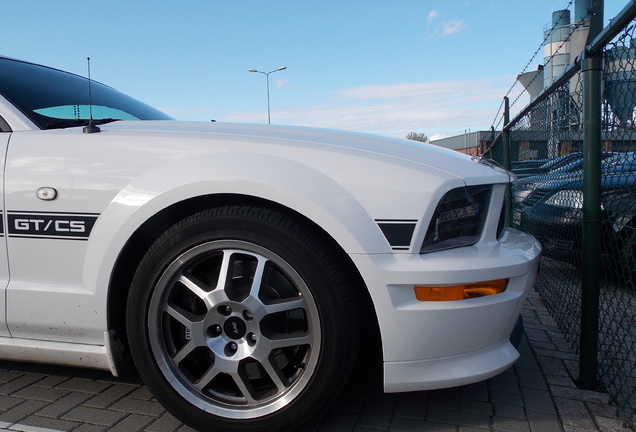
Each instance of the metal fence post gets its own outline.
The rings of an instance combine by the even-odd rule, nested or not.
[[[586,54],[582,64],[583,84],[584,134],[583,220],[581,319],[581,330],[579,368],[579,387],[589,390],[594,388],[597,382],[598,362],[600,273],[601,225],[601,160],[602,54]],[[591,11],[589,40],[593,40],[602,30],[603,14],[603,0],[594,3]]]
[[[511,170],[510,140],[510,130],[506,128],[506,127],[510,121],[510,114],[509,99],[506,95],[504,98],[504,124],[502,137],[503,143],[503,165],[506,170]],[[506,185],[505,212],[505,226],[512,226],[512,192],[510,183]]]

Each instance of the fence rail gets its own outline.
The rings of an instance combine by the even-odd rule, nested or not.
[[[489,147],[483,154],[519,174],[509,193],[507,221],[512,225],[535,235],[542,244],[544,253],[536,287],[569,341],[578,349],[580,354],[578,382],[581,387],[591,389],[600,386],[612,396],[619,413],[630,427],[636,429],[636,120],[634,113],[636,101],[636,0],[632,1],[603,29],[603,1],[594,2],[589,15],[571,24],[555,24],[546,35],[547,43],[554,43],[555,38],[563,36],[561,45],[567,47],[585,30],[587,38],[581,53],[567,53],[573,59],[555,79],[546,79],[547,70],[563,51],[546,58],[543,68],[533,73],[532,80],[544,79],[544,89],[513,118],[509,119],[507,97],[502,131],[493,137]]]

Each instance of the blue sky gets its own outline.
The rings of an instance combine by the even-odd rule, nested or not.
[[[266,77],[246,70],[252,68],[267,72],[286,65],[287,69],[270,75],[271,123],[335,128],[403,137],[410,132],[422,132],[431,137],[450,136],[491,127],[503,98],[543,42],[543,27],[551,22],[552,11],[568,8],[570,0],[433,0],[324,0],[320,1],[284,0],[134,0],[99,2],[91,0],[6,0],[2,1],[1,54],[86,75],[86,57],[91,57],[92,77],[156,107],[181,120],[221,121],[267,123]],[[628,0],[605,0],[605,21],[617,15]],[[533,71],[543,60],[541,50],[527,68]],[[520,108],[530,100],[525,94],[518,102]],[[523,89],[518,84],[511,95],[512,100]]]

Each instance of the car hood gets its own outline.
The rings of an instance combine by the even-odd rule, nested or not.
[[[484,159],[466,155],[440,147],[415,141],[359,133],[291,126],[256,125],[252,124],[167,121],[119,121],[100,126],[103,132],[168,137],[191,142],[200,141],[203,146],[219,141],[232,142],[239,146],[243,143],[256,143],[264,145],[289,146],[290,151],[300,147],[319,147],[335,153],[363,152],[372,157],[393,159],[395,163],[409,164],[416,163],[454,177],[459,173],[466,184],[505,183],[510,181],[510,173]]]

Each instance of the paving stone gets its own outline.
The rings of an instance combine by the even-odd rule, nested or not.
[[[489,387],[491,394],[496,392],[501,393],[505,393],[513,395],[521,393],[521,388],[518,379],[513,380],[515,381],[508,381],[510,382],[494,380],[489,383]]]
[[[596,428],[592,429],[585,429],[577,428],[565,425],[563,427],[563,431],[566,432],[597,432],[597,430]]]
[[[101,392],[110,387],[109,383],[95,381],[84,379],[75,378],[71,378],[61,383],[57,386],[55,388],[74,391],[78,391],[96,394]]]
[[[26,399],[32,399],[53,402],[61,398],[70,392],[66,390],[56,389],[50,388],[46,388],[34,386],[29,386],[18,391],[12,394],[12,396],[20,397]]]
[[[546,350],[540,350],[539,349],[535,350],[537,357],[548,357],[560,359],[565,360],[573,360],[578,362],[578,356],[574,353],[568,351]]]
[[[526,412],[524,406],[517,406],[500,403],[493,404],[495,418],[500,417],[511,419],[515,419],[519,420],[526,421]]]
[[[548,387],[545,379],[543,374],[540,370],[524,369],[518,369],[518,374],[521,387],[547,391]]]
[[[149,400],[153,399],[153,395],[147,387],[143,386],[135,390],[130,396],[132,398],[144,400]]]
[[[357,413],[361,411],[364,405],[365,399],[361,396],[357,396],[348,394],[339,398],[337,404],[337,409],[342,410],[352,411]]]
[[[54,375],[46,376],[41,380],[36,383],[36,386],[41,387],[48,388],[52,388],[57,386],[67,380],[71,378],[64,375],[56,374]]]
[[[99,408],[105,408],[116,402],[130,393],[135,390],[135,387],[127,385],[120,385],[116,384],[103,391],[84,403],[84,405]]]
[[[436,390],[429,392],[429,406],[434,407],[443,408],[449,410],[457,410],[459,407],[459,389],[455,388]]]
[[[151,423],[155,418],[155,417],[139,415],[140,414],[133,414],[128,416],[114,426],[109,428],[109,432],[127,432],[146,431],[145,427]]]
[[[79,423],[56,419],[47,418],[34,415],[21,420],[20,419],[19,427],[14,426],[11,428],[22,431],[32,431],[41,430],[44,432],[44,428],[48,431],[73,431],[81,425]]]
[[[0,395],[0,411],[5,411],[9,410],[25,401],[25,399],[23,399],[11,396],[4,396]]]
[[[430,408],[427,413],[426,419],[434,422],[452,424],[463,426],[489,428],[491,423],[491,416],[487,415],[463,412],[450,411],[436,408]]]
[[[557,415],[555,413],[554,415],[535,411],[528,411],[527,416],[531,431],[534,432],[560,432],[563,430],[561,424]]]
[[[571,379],[571,375],[562,360],[549,357],[538,356],[537,358],[541,369],[544,374],[549,375],[553,375],[566,377]]]
[[[42,379],[42,375],[26,374],[25,375],[21,375],[12,380],[0,385],[0,395],[10,395],[15,392],[28,386],[29,386]]]
[[[500,417],[493,417],[493,430],[499,432],[531,432],[530,425],[526,422],[521,422],[510,418]]]
[[[80,406],[72,410],[68,413],[62,416],[63,419],[105,426],[113,426],[124,418],[127,414],[119,412]]]
[[[412,419],[396,418],[391,424],[388,432],[412,432],[416,431],[419,432],[456,432],[458,426],[428,421],[424,422]]]
[[[38,411],[38,415],[55,418],[59,417],[73,409],[86,400],[90,398],[91,394],[79,392],[71,392],[60,399],[48,405],[44,408]]]
[[[602,404],[609,404],[610,398],[609,394],[597,392],[582,390],[575,388],[557,386],[553,386],[549,389],[555,397],[560,397],[573,399]]]
[[[550,392],[546,391],[522,388],[522,393],[525,405],[527,411],[534,411],[543,413],[556,415],[556,411],[552,400]]]
[[[169,413],[166,412],[148,426],[146,428],[146,432],[173,432],[177,430],[182,424],[181,422]]]
[[[555,402],[559,416],[564,426],[565,425],[582,428],[594,429],[595,425],[591,415],[586,406],[582,401],[560,398],[555,398]]]
[[[101,426],[86,424],[82,424],[79,428],[73,431],[74,432],[104,432],[108,430],[108,428]]]
[[[355,427],[358,417],[358,413],[335,409],[337,410],[331,410],[323,420],[318,430],[321,432],[351,432]]]
[[[31,400],[26,400],[26,401],[12,408],[11,410],[0,413],[0,421],[5,422],[13,422],[15,423],[33,414],[47,404],[46,402]]]
[[[184,425],[185,426],[180,427],[177,431],[178,432],[199,432],[189,427]]]
[[[489,401],[464,400],[460,401],[460,406],[459,411],[466,412],[481,414],[490,415],[494,414],[493,404]]]
[[[366,427],[387,430],[390,424],[393,413],[394,405],[380,402],[371,401],[366,403],[360,415],[357,425],[359,427]]]
[[[491,400],[495,405],[500,404],[512,405],[515,406],[524,407],[524,401],[521,395],[521,392],[517,393],[512,393],[496,391],[491,391]]]
[[[595,416],[595,420],[599,427],[599,431],[606,432],[631,432],[633,429],[628,428],[621,419],[614,418],[610,418],[599,416]]]
[[[10,370],[0,370],[0,383],[5,383],[13,380],[21,376],[23,374],[21,373]]]
[[[394,416],[397,417],[407,418],[415,420],[424,420],[428,402],[428,392],[418,392],[416,393],[407,393],[399,395],[394,410]]]
[[[586,402],[586,406],[591,414],[597,416],[601,416],[611,418],[617,418],[618,416],[617,407],[613,405],[601,403]]]
[[[460,396],[462,400],[489,401],[488,383],[486,380],[481,382],[464,386],[460,390]]]
[[[128,398],[124,399],[121,399],[110,407],[111,410],[147,415],[151,415],[157,417],[165,411],[164,407],[156,401],[152,400],[150,401]]]

